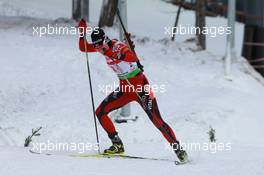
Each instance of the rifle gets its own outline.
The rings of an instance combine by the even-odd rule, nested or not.
[[[137,59],[138,60],[137,63],[138,68],[140,68],[142,72],[143,70],[144,72],[144,66],[140,63],[139,58],[138,58],[134,48],[135,48],[135,44],[134,46],[132,39],[131,41],[130,35],[127,31],[125,27],[121,18],[119,8],[117,8],[117,15],[119,20],[125,36],[125,40],[126,40],[130,50],[134,53],[134,55]]]

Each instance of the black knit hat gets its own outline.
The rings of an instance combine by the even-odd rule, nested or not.
[[[103,29],[99,28],[94,30],[93,31],[91,35],[92,43],[95,45],[99,45],[97,44],[101,45],[103,42],[105,38],[105,31],[104,33]]]

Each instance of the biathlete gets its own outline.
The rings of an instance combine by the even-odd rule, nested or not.
[[[138,87],[149,87],[149,83],[147,78],[143,71],[143,69],[138,59],[126,44],[115,39],[109,39],[101,28],[98,28],[92,31],[91,36],[92,43],[88,43],[84,37],[86,36],[86,30],[87,26],[85,20],[80,20],[79,25],[80,36],[79,43],[79,49],[83,52],[99,52],[104,55],[108,66],[118,75],[120,85],[119,88],[111,93],[104,99],[96,110],[96,115],[100,123],[108,135],[112,142],[112,144],[108,149],[104,150],[104,154],[121,154],[125,152],[123,143],[117,132],[113,123],[108,115],[112,111],[118,109],[131,102],[134,101],[138,102],[144,110],[152,122],[160,131],[172,147],[178,158],[182,162],[187,161],[187,153],[181,147],[172,129],[162,118],[159,111],[156,98],[150,88],[141,88],[144,90],[139,92],[135,91]],[[129,91],[125,87],[131,87]]]

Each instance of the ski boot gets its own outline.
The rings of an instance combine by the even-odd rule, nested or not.
[[[124,147],[122,142],[119,136],[117,134],[113,136],[111,136],[113,137],[109,136],[112,142],[112,144],[109,148],[104,150],[104,154],[109,154],[109,155],[113,154],[117,154],[120,155],[124,154]]]
[[[175,142],[177,143],[174,143],[173,142],[172,147],[174,151],[181,163],[187,163],[188,161],[188,156],[186,151],[184,150],[183,149],[180,145],[179,142]]]

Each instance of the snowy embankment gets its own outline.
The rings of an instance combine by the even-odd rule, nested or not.
[[[85,57],[78,49],[78,36],[45,36],[41,38],[32,35],[32,25],[44,25],[55,21],[16,17],[0,17],[0,50],[1,54],[0,67],[0,109],[1,113],[0,124],[0,173],[8,175],[18,174],[22,175],[27,174],[79,174],[171,174],[175,173],[184,174],[260,174],[264,172],[263,147],[263,126],[264,121],[263,112],[264,87],[247,72],[253,71],[247,68],[245,60],[239,58],[233,65],[231,81],[223,76],[223,59],[206,51],[198,52],[193,52],[194,46],[190,43],[174,43],[149,39],[135,38],[137,53],[145,66],[145,72],[149,77],[151,84],[165,85],[166,93],[156,93],[162,115],[175,131],[179,139],[185,142],[208,142],[209,125],[216,130],[217,143],[231,143],[232,149],[228,151],[219,151],[213,154],[208,151],[189,151],[192,163],[181,167],[165,162],[134,160],[76,158],[61,156],[42,156],[29,154],[27,150],[22,148],[25,137],[29,135],[32,128],[43,126],[40,136],[34,142],[76,142],[95,142],[93,122]],[[165,147],[166,143],[159,132],[154,128],[138,105],[133,103],[132,107],[133,115],[140,115],[139,122],[116,125],[126,147],[126,152],[130,154],[175,159],[174,155]],[[100,86],[119,81],[106,65],[103,57],[97,54],[88,54],[91,66],[96,106],[105,97],[104,93],[99,91]],[[104,131],[99,127],[101,147],[106,148],[110,143]],[[110,36],[117,36],[117,31],[107,30]]]

